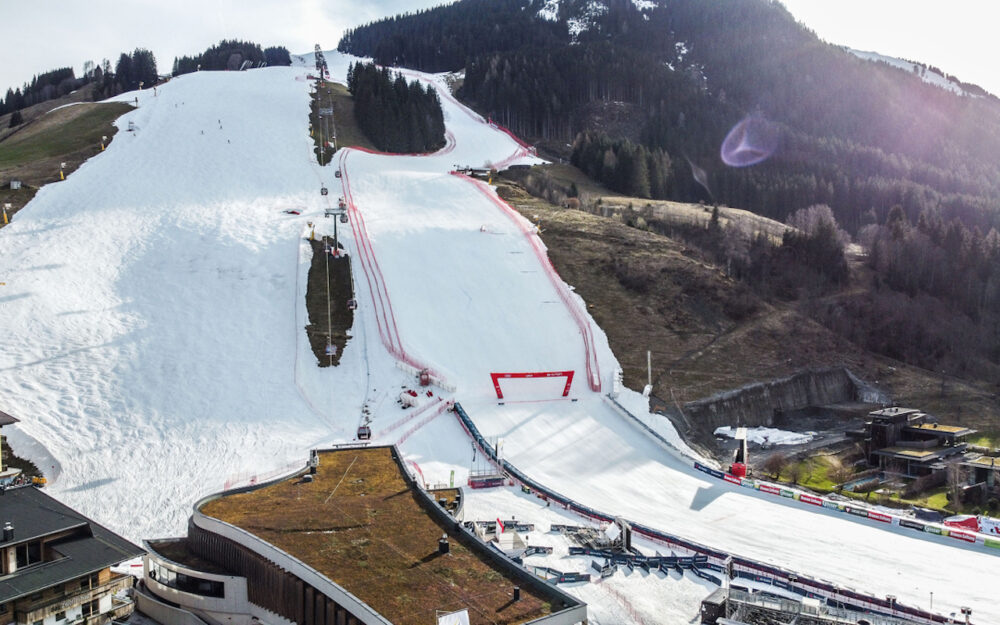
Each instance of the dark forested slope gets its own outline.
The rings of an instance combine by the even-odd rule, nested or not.
[[[430,71],[467,70],[460,97],[521,135],[564,145],[584,130],[603,130],[601,110],[622,108],[639,123],[630,141],[667,152],[668,182],[654,197],[681,200],[714,199],[780,219],[809,204],[829,203],[841,223],[853,234],[868,223],[883,222],[891,205],[900,204],[912,222],[925,210],[985,230],[997,224],[995,208],[1000,198],[1000,104],[994,96],[959,96],[921,81],[916,74],[859,59],[839,47],[825,43],[795,21],[780,3],[766,0],[676,0],[640,11],[631,0],[596,2],[562,0],[555,15],[543,10],[554,5],[538,0],[464,0],[448,6],[385,20],[349,31],[339,45],[342,51],[374,57],[377,63],[407,65]],[[719,147],[730,128],[752,113],[768,121],[780,137],[779,148],[772,159],[751,168],[726,167],[719,158]],[[603,181],[625,194],[654,195],[650,184],[629,188],[612,178]],[[688,159],[706,170],[711,197],[693,180]]]

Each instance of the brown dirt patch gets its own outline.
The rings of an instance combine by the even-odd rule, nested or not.
[[[887,391],[896,401],[939,416],[941,420],[984,429],[1000,427],[1000,409],[995,390],[989,384],[946,377],[942,392],[941,375],[867,352],[799,312],[798,303],[772,304],[759,299],[747,287],[727,277],[725,272],[676,240],[623,224],[613,211],[606,217],[556,207],[533,197],[509,181],[504,181],[504,197],[527,217],[539,216],[550,258],[561,276],[584,298],[593,317],[604,330],[623,369],[626,386],[639,390],[646,384],[646,350],[652,351],[653,393],[671,407],[752,383],[788,376],[803,369],[845,366],[857,375]],[[686,212],[694,219],[707,219],[710,215],[702,206],[655,202],[680,220]],[[762,218],[731,209],[721,209],[723,218],[747,219],[752,232],[784,227],[759,223]],[[642,206],[646,201],[632,198],[634,206]],[[626,197],[612,204],[627,204]]]

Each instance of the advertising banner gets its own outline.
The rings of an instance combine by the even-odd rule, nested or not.
[[[908,519],[899,519],[899,526],[920,531],[925,531],[926,525],[922,523]]]

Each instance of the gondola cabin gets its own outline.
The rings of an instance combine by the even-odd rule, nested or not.
[[[357,431],[357,440],[371,440],[371,430],[369,426],[365,425],[359,427]]]

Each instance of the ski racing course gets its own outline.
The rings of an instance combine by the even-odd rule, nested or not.
[[[456,399],[480,435],[503,446],[504,458],[530,481],[585,507],[714,549],[922,608],[933,591],[936,612],[973,606],[975,622],[1000,622],[1000,608],[993,599],[995,557],[946,538],[931,539],[783,501],[714,479],[694,468],[695,455],[649,411],[641,395],[625,390],[617,400],[660,431],[678,450],[669,449],[630,422],[606,399],[618,365],[603,333],[586,312],[586,305],[554,272],[533,224],[501,201],[491,187],[451,171],[538,161],[527,147],[454,100],[441,77],[407,73],[435,85],[441,95],[450,142],[438,154],[400,157],[344,148],[329,167],[317,166],[307,130],[309,87],[304,66],[236,72],[204,72],[178,77],[157,90],[121,95],[140,106],[117,121],[121,130],[107,150],[61,182],[46,186],[0,235],[0,317],[5,322],[0,367],[3,409],[22,420],[7,433],[16,452],[36,462],[49,476],[53,495],[134,540],[183,531],[193,501],[208,493],[301,466],[310,449],[354,439],[361,414],[369,414],[375,441],[397,443],[424,482],[466,481],[474,437],[446,408]],[[351,261],[359,310],[339,367],[319,369],[306,339],[305,282],[312,254],[306,237],[333,233],[319,190],[324,185],[346,197],[350,224],[338,231]],[[508,510],[550,518],[555,512],[534,496],[503,488],[469,493],[469,510]],[[621,592],[648,583],[618,580],[569,590],[600,604],[607,622],[620,622],[605,602],[628,602]],[[404,411],[396,399],[407,385],[419,391],[419,405]],[[342,78],[351,59],[329,52],[333,74]],[[436,385],[415,388],[415,373],[427,369]],[[694,602],[709,592],[703,584],[684,586]],[[657,586],[664,597],[678,591],[672,579]],[[575,372],[568,398],[562,395],[568,379],[550,373]]]
[[[925,608],[933,591],[937,611],[956,612],[960,605],[974,605],[983,621],[1000,620],[1000,610],[991,606],[993,555],[940,536],[924,538],[902,527],[887,528],[820,509],[812,510],[714,479],[694,468],[694,458],[675,455],[621,416],[588,381],[587,371],[603,372],[604,391],[609,390],[617,364],[604,336],[586,313],[581,299],[560,292],[566,285],[550,279],[548,263],[535,253],[545,249],[529,221],[516,215],[485,185],[446,173],[457,165],[480,166],[505,159],[512,146],[492,145],[503,135],[449,98],[441,98],[456,145],[445,155],[393,156],[351,151],[340,160],[351,211],[363,214],[366,244],[378,261],[380,277],[395,304],[395,325],[406,349],[456,386],[455,396],[486,439],[502,439],[505,460],[535,481],[585,506],[724,551],[878,596],[895,595],[901,604]],[[421,465],[428,482],[445,482],[448,468],[461,477],[469,463],[468,441],[456,439],[453,427],[427,427],[411,435],[401,448]],[[498,401],[491,379],[494,372],[546,372],[574,370],[580,375],[569,399],[560,398],[563,379],[505,380],[504,401]],[[620,399],[632,411],[649,416],[643,397],[626,390]],[[466,459],[456,461],[455,447],[464,450]],[[436,77],[421,77],[444,89]],[[675,446],[691,452],[673,435]]]

